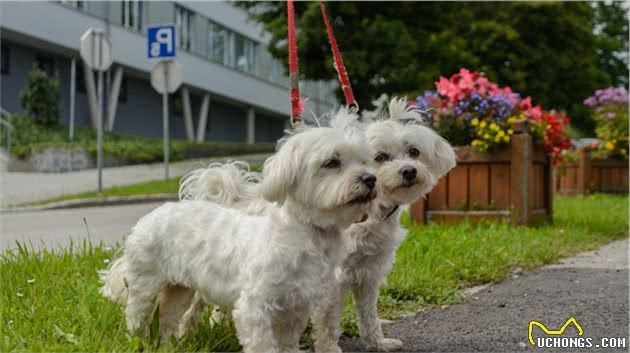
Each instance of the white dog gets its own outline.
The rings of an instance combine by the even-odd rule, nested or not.
[[[406,234],[399,226],[400,207],[414,201],[428,193],[440,178],[455,166],[455,155],[453,149],[446,141],[425,125],[421,112],[409,106],[402,99],[393,99],[389,106],[388,117],[381,117],[364,125],[355,125],[354,128],[364,128],[369,146],[374,151],[373,162],[377,169],[378,197],[367,221],[353,225],[345,232],[342,262],[336,270],[336,283],[331,287],[327,300],[320,304],[314,318],[316,333],[315,349],[319,352],[340,352],[337,342],[340,334],[339,325],[344,296],[349,289],[353,292],[359,316],[360,335],[370,350],[387,351],[402,349],[402,341],[384,338],[377,313],[377,301],[379,288],[391,269],[396,250]],[[256,214],[268,212],[268,202],[261,198],[259,184],[249,182],[260,178],[249,171],[245,163],[212,164],[207,168],[196,170],[183,179],[180,189],[180,198],[208,200]],[[182,320],[183,329],[193,326],[205,303],[195,300]]]
[[[136,334],[144,335],[158,298],[168,306],[181,306],[182,292],[168,288],[183,288],[185,292],[195,290],[200,300],[231,309],[240,342],[246,352],[295,352],[313,306],[323,300],[342,246],[342,231],[353,223],[365,219],[370,202],[375,196],[376,179],[368,165],[370,154],[358,136],[349,136],[337,128],[304,128],[287,138],[276,153],[266,161],[263,171],[264,179],[260,186],[260,193],[268,201],[278,204],[268,208],[264,215],[253,215],[204,201],[188,201],[164,204],[141,219],[125,242],[123,255],[101,274],[104,285],[100,292],[112,300],[125,303],[128,329]]]

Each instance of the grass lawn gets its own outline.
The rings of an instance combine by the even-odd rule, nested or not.
[[[128,196],[141,195],[177,193],[179,188],[179,183],[180,177],[167,180],[158,180],[122,186],[116,186],[103,189],[103,193],[99,193],[96,191],[92,191],[74,194],[70,194],[64,195],[50,199],[40,201],[21,204],[20,206],[37,205],[42,205],[56,202],[69,200],[93,198],[117,196]]]
[[[616,239],[626,237],[628,229],[628,195],[597,195],[582,197],[558,197],[555,201],[555,224],[531,228],[513,227],[503,223],[485,223],[474,226],[467,223],[456,225],[411,225],[407,216],[403,216],[403,223],[409,228],[409,235],[399,250],[394,269],[381,293],[379,309],[384,317],[390,317],[432,306],[456,303],[464,300],[461,290],[465,287],[505,279],[515,267],[528,269],[551,263],[580,251],[592,249]],[[223,322],[210,329],[206,319],[199,328],[181,340],[158,344],[156,338],[141,339],[129,336],[126,332],[122,308],[109,302],[98,294],[99,285],[96,271],[106,266],[113,256],[114,250],[98,245],[85,244],[73,253],[66,249],[36,252],[27,247],[0,253],[0,351],[231,351],[240,349],[230,322]],[[348,299],[344,314],[343,325],[345,334],[355,334],[354,315]]]
[[[122,186],[116,186],[103,189],[102,194],[95,191],[64,195],[46,200],[21,204],[18,206],[40,205],[69,200],[93,198],[116,196],[132,196],[141,195],[178,193],[180,177],[167,180],[155,180],[147,182],[133,184]],[[251,171],[260,172],[261,170],[261,166],[250,166]]]

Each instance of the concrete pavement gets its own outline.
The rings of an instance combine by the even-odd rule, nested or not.
[[[48,199],[63,195],[97,190],[97,169],[91,169],[76,172],[58,173],[40,173],[6,172],[0,173],[0,208],[12,207],[18,204]],[[104,188],[113,186],[126,185],[164,178],[164,170],[162,162],[161,163],[147,164],[107,168],[103,169],[103,184]],[[179,177],[200,166],[204,166],[213,161],[238,160],[245,161],[253,165],[261,165],[270,154],[252,154],[247,155],[217,158],[210,158],[180,161],[170,164],[170,177]]]
[[[488,286],[473,295],[469,302],[440,309],[434,309],[395,321],[390,325],[383,326],[387,336],[403,340],[403,350],[417,352],[509,352],[522,351],[545,352],[627,352],[630,345],[629,331],[628,252],[628,238],[605,246],[600,249],[563,260],[560,264],[545,267],[516,276],[504,282]],[[533,320],[542,323],[549,330],[559,330],[571,316],[583,327],[583,338],[590,338],[591,347],[551,348],[530,345],[528,335],[529,322]],[[573,337],[579,338],[576,328],[570,325],[561,336],[548,335],[533,325],[532,336],[536,343],[538,338]],[[356,338],[344,338],[341,345],[344,351],[359,351],[364,348]],[[611,343],[619,345],[610,347]]]
[[[15,241],[30,242],[37,246],[43,245],[49,248],[54,248],[58,245],[65,246],[72,239],[75,243],[89,238],[94,244],[100,241],[111,244],[121,240],[123,236],[129,234],[131,229],[141,217],[163,203],[159,203],[151,203],[105,207],[97,207],[74,209],[53,210],[36,212],[6,213],[0,214],[0,250],[11,247],[15,247]]]

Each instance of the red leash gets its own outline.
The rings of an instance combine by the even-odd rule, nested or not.
[[[347,107],[354,106],[357,111],[358,109],[358,105],[354,97],[353,92],[343,60],[337,45],[336,39],[335,39],[332,28],[327,17],[326,10],[324,3],[320,0],[320,7],[326,27],[329,40],[333,53],[335,63],[334,67],[338,73],[338,77],[345,97]]]
[[[289,69],[290,87],[291,113],[290,125],[294,127],[301,122],[301,115],[304,110],[304,105],[300,98],[299,87],[299,76],[297,50],[295,27],[295,17],[293,0],[287,0],[288,38]],[[328,20],[324,3],[320,0],[320,7],[326,27],[329,40],[333,52],[334,62],[334,67],[338,73],[338,77],[345,97],[346,105],[358,111],[359,107],[354,97],[353,92],[343,60],[335,39],[332,28]]]
[[[300,99],[299,88],[299,79],[298,64],[297,49],[295,29],[295,18],[293,0],[287,0],[288,14],[288,38],[289,60],[290,93],[291,107],[291,114],[290,123],[293,128],[302,121],[300,117],[304,109],[303,103]]]

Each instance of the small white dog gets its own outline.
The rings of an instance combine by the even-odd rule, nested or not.
[[[123,255],[112,263],[111,267],[100,274],[103,282],[102,294],[114,301],[126,303],[127,326],[132,333],[144,335],[158,299],[168,307],[177,307],[189,303],[186,293],[194,290],[201,301],[217,304],[232,311],[239,339],[246,352],[297,352],[300,338],[315,304],[322,302],[327,288],[324,284],[331,282],[342,244],[342,231],[350,225],[367,217],[367,210],[376,193],[376,179],[368,165],[370,154],[360,136],[349,136],[338,128],[304,128],[285,139],[275,155],[266,160],[263,171],[264,179],[260,186],[260,193],[267,201],[278,203],[261,215],[255,215],[203,201],[187,201],[165,204],[142,218],[125,241]]]
[[[395,253],[406,232],[399,226],[400,207],[410,203],[427,194],[442,176],[455,166],[456,158],[453,149],[447,142],[428,127],[420,111],[411,107],[402,99],[393,99],[389,106],[387,117],[379,117],[374,121],[355,125],[354,129],[363,129],[370,149],[374,151],[372,164],[377,168],[378,196],[367,221],[352,225],[344,234],[342,261],[335,271],[335,283],[331,288],[326,300],[319,305],[314,318],[316,332],[315,349],[319,352],[341,352],[337,344],[340,333],[339,325],[344,296],[349,289],[353,292],[358,311],[360,335],[369,350],[392,351],[402,349],[402,342],[395,339],[388,339],[383,336],[377,312],[377,300],[380,286],[391,270]],[[207,168],[196,170],[183,179],[180,189],[180,198],[207,200],[243,210],[248,213],[259,214],[267,212],[269,203],[260,197],[260,187],[251,180],[261,182],[255,173],[250,173],[245,163],[212,164]],[[187,328],[192,326],[204,307],[205,303],[195,300],[183,319],[182,327]]]

